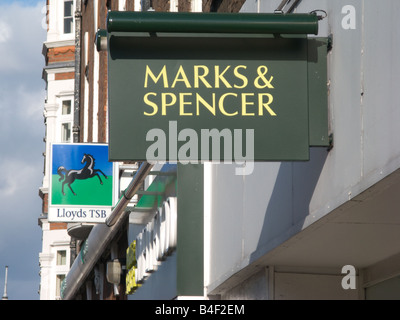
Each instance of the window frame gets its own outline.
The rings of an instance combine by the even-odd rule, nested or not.
[[[64,0],[62,4],[63,4],[62,9],[62,34],[65,35],[69,35],[74,34],[74,0]],[[67,3],[71,3],[71,15],[66,16],[66,7]],[[70,20],[70,31],[68,32],[66,32],[66,20]]]
[[[65,278],[66,278],[66,274],[64,273],[58,273],[60,274],[56,274],[56,289],[55,293],[56,299],[60,299],[61,297],[61,290],[62,284]]]
[[[73,119],[73,109],[74,103],[73,96],[69,95],[66,95],[59,98],[60,107],[58,115],[59,131],[59,141],[63,143],[71,143],[72,141]],[[69,113],[65,114],[64,111],[64,104],[67,100],[68,101],[70,105],[69,109]],[[68,130],[69,132],[66,137],[65,128],[65,126],[68,126]]]
[[[59,266],[66,266],[67,264],[67,250],[63,249],[61,250],[57,250],[56,255],[56,265]]]

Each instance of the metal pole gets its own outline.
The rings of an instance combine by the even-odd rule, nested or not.
[[[8,266],[6,266],[5,269],[5,278],[4,293],[2,299],[3,300],[8,300],[7,291],[7,286],[8,270]]]
[[[291,1],[289,0],[283,0],[275,11],[275,13],[283,13],[283,8]]]
[[[112,227],[122,214],[129,203],[129,202],[139,189],[145,179],[150,171],[154,165],[146,161],[144,161],[139,168],[131,182],[128,186],[123,193],[123,195],[112,211],[110,215],[106,220],[105,224]]]
[[[288,10],[287,13],[292,13],[301,0],[296,0],[291,6]]]
[[[80,143],[80,132],[81,128],[80,119],[80,103],[81,91],[80,87],[81,67],[81,37],[82,15],[82,11],[81,13],[82,5],[81,0],[76,0],[75,23],[75,71],[74,94],[74,100],[73,123],[73,143]]]
[[[111,242],[126,220],[129,214],[125,209],[128,205],[131,199],[135,194],[154,165],[145,161],[142,163],[134,177],[122,196],[114,208],[104,224],[97,224],[91,231],[86,241],[87,250],[84,254],[82,248],[80,255],[75,260],[65,280],[65,288],[61,294],[63,300],[69,300],[73,299],[76,293],[82,285],[94,266],[100,258],[104,250]]]

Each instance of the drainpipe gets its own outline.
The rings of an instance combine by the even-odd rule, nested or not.
[[[81,16],[82,18],[81,9],[81,0],[76,0],[75,21],[75,68],[74,91],[74,99],[73,116],[72,139],[72,143],[78,143],[80,139],[80,79],[81,71],[80,73],[81,59]],[[71,265],[76,256],[76,252],[77,240],[71,237],[70,245],[71,257]]]
[[[81,65],[81,35],[82,15],[81,10],[82,4],[81,0],[76,0],[75,23],[75,72],[74,95],[74,102],[73,125],[73,142],[76,143],[80,142],[80,87]]]

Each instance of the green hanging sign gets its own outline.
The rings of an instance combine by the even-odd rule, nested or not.
[[[132,22],[126,14],[121,16],[114,12],[109,21],[108,44],[109,108],[109,156],[112,161],[130,160],[143,161],[178,161],[182,163],[195,163],[209,160],[231,162],[258,161],[289,161],[309,159],[309,146],[314,144],[315,137],[322,137],[316,144],[324,145],[328,144],[326,111],[318,113],[318,120],[309,115],[313,108],[326,109],[326,42],[310,40],[304,35],[289,36],[199,33],[194,34],[142,33],[134,32],[134,19],[152,17],[151,14],[131,16]],[[310,125],[321,121],[321,125],[314,126],[319,133],[310,133]],[[321,88],[323,92],[318,89],[317,99],[313,99],[315,88]],[[195,33],[197,26],[187,27]],[[124,18],[123,23],[118,24],[118,17]],[[165,13],[161,18],[173,17]],[[128,32],[120,32],[125,28]],[[309,88],[311,82],[314,89]]]

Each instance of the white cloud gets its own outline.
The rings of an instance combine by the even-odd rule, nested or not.
[[[12,32],[10,26],[6,23],[2,21],[0,21],[0,43],[3,43],[9,40],[12,35]]]
[[[10,265],[10,291],[16,279],[25,279],[8,295],[13,299],[23,299],[29,297],[38,298],[37,292],[38,282],[38,255],[41,243],[40,230],[37,220],[41,213],[41,201],[37,193],[43,178],[43,158],[44,144],[42,140],[44,135],[43,110],[45,95],[45,84],[41,77],[43,67],[45,62],[42,53],[42,45],[46,38],[46,31],[42,26],[44,15],[42,8],[46,4],[45,0],[22,0],[17,3],[13,0],[0,1],[0,220],[0,266]],[[33,283],[29,288],[25,285]]]
[[[0,170],[1,174],[0,179],[0,203],[10,202],[11,197],[18,196],[22,198],[26,196],[27,192],[31,192],[29,186],[36,183],[38,168],[36,167],[37,163],[30,163],[29,159],[17,159],[10,158],[2,160],[0,164]]]
[[[43,120],[43,107],[45,98],[45,94],[44,90],[32,90],[24,84],[23,84],[16,88],[16,102],[20,106],[16,110],[21,118],[27,121],[32,122],[32,121],[36,122],[38,119]]]
[[[19,4],[14,4],[0,5],[0,44],[0,71],[14,71],[23,72],[28,69],[31,70],[39,55],[43,63],[44,59],[41,55],[41,49],[43,41],[43,35],[45,35],[45,31],[42,26],[43,15],[42,11],[43,3],[39,3],[35,6],[22,6]],[[34,51],[28,51],[28,48],[34,48]]]

